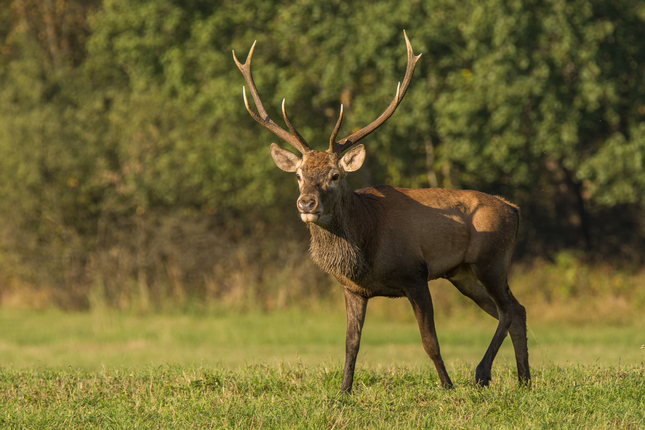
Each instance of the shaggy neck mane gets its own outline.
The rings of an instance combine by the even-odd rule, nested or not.
[[[335,205],[332,212],[332,220],[327,226],[322,227],[312,223],[308,224],[311,235],[310,254],[315,263],[324,271],[333,275],[338,278],[346,278],[356,282],[368,275],[371,261],[369,261],[370,249],[377,239],[377,215],[378,209],[375,198],[368,195],[360,195],[348,190]]]

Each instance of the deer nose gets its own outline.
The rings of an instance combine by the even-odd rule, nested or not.
[[[297,205],[300,212],[305,213],[312,213],[316,209],[318,205],[318,201],[316,197],[311,195],[302,195],[298,200]]]

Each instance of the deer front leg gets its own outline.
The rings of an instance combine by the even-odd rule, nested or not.
[[[342,392],[351,393],[356,360],[360,345],[361,334],[365,316],[368,299],[358,295],[345,288],[344,288],[347,319],[346,346],[346,351],[345,364],[341,389]]]
[[[433,362],[438,373],[441,383],[444,388],[452,388],[453,386],[440,353],[440,349],[438,339],[436,333],[434,319],[434,313],[431,295],[428,288],[427,283],[423,283],[416,287],[410,288],[406,293],[414,311],[418,324],[424,349]]]

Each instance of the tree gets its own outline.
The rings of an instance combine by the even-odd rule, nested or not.
[[[139,295],[161,296],[182,282],[197,293],[222,259],[229,271],[232,249],[248,240],[258,266],[275,267],[277,258],[291,262],[283,244],[285,226],[304,244],[306,233],[294,213],[295,179],[275,169],[268,150],[275,137],[248,117],[241,98],[242,77],[232,61],[231,50],[244,57],[255,39],[254,77],[270,115],[279,123],[282,98],[296,127],[315,149],[325,149],[342,103],[346,111],[341,136],[372,122],[389,103],[405,68],[404,28],[421,58],[405,100],[384,126],[365,139],[368,155],[365,167],[352,179],[356,187],[384,183],[409,187],[438,186],[475,189],[503,195],[521,206],[524,213],[519,255],[547,255],[563,248],[580,248],[592,255],[641,258],[645,233],[643,214],[645,134],[645,6],[635,1],[558,0],[468,1],[457,4],[446,0],[398,1],[293,1],[57,0],[0,0],[0,193],[0,256],[5,280],[20,279],[77,293],[79,306],[86,306],[91,285],[105,285],[115,302],[128,295],[128,281],[142,286]],[[270,283],[259,269],[258,284]]]
[[[517,201],[525,210],[525,218],[535,231],[533,241],[543,234],[557,246],[582,246],[587,249],[596,248],[606,240],[603,214],[614,207],[627,204],[642,207],[645,181],[643,128],[645,124],[645,109],[640,108],[645,102],[645,51],[639,41],[645,37],[643,22],[645,8],[638,2],[605,2],[583,1],[568,2],[555,0],[546,2],[532,1],[469,3],[446,17],[447,25],[457,26],[458,31],[449,55],[460,60],[441,72],[446,77],[434,107],[437,126],[437,138],[444,146],[441,153],[458,172],[459,184],[502,192]],[[455,35],[454,27],[444,33]],[[546,224],[537,217],[551,219]]]

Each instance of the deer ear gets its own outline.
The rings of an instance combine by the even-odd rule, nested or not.
[[[277,166],[282,170],[286,172],[294,172],[297,170],[300,159],[298,156],[274,143],[271,146],[271,154],[274,161]]]
[[[359,169],[362,165],[365,159],[366,154],[365,150],[364,145],[360,144],[353,148],[348,151],[342,158],[339,163],[341,168],[346,172],[353,172]]]

